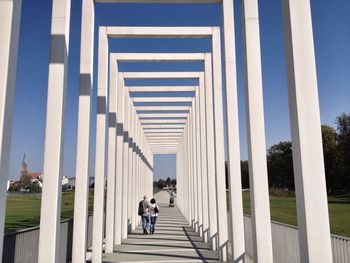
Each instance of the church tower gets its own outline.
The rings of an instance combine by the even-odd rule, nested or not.
[[[27,175],[28,171],[28,163],[26,158],[26,154],[24,153],[21,165],[21,179],[22,177],[22,176]]]

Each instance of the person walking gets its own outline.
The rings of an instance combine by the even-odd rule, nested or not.
[[[155,226],[157,219],[159,211],[159,208],[157,204],[155,199],[153,197],[150,201],[150,233],[153,234],[154,234],[155,230]]]
[[[144,236],[148,234],[149,223],[150,218],[150,211],[151,205],[148,199],[147,195],[146,194],[140,202],[139,201],[138,215],[141,216],[143,232]]]

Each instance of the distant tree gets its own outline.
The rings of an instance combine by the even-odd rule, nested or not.
[[[32,182],[32,178],[27,174],[23,174],[20,179],[22,187],[22,189],[28,190]]]
[[[166,182],[162,179],[159,179],[157,183],[157,187],[160,189],[162,189],[167,186]]]
[[[287,188],[290,190],[294,189],[293,163],[292,154],[292,145],[290,141],[285,141],[274,145],[269,148],[267,156],[267,160],[269,183],[270,187],[282,189],[283,188]]]
[[[11,192],[17,192],[21,190],[21,184],[20,182],[18,183],[15,182],[11,184],[8,191]]]
[[[174,187],[176,187],[177,182],[176,179],[172,179],[171,181],[171,185]]]
[[[168,176],[166,180],[166,184],[169,188],[171,185],[171,180]]]
[[[39,182],[35,180],[36,181],[31,182],[30,186],[29,184],[27,191],[28,190],[32,193],[39,193],[43,190],[42,189]]]
[[[338,152],[340,182],[343,188],[350,190],[350,113],[348,114],[343,113],[336,118],[337,130],[337,150]]]
[[[249,188],[249,172],[248,161],[241,161],[241,176],[242,184],[242,188],[245,189]]]
[[[337,135],[335,130],[331,127],[326,125],[322,125],[321,130],[322,128],[322,133],[323,149],[325,169],[327,185],[328,193],[333,193],[333,192],[337,186],[337,181],[339,177],[338,175],[339,171],[338,155],[337,150]]]

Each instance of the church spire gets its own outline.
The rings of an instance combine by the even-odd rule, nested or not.
[[[21,169],[22,167],[21,172],[21,176],[25,175],[26,173],[27,175],[28,169],[28,164],[26,156],[26,155],[25,151],[24,153],[21,166],[22,166]]]

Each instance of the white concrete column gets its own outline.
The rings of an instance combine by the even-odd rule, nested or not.
[[[196,153],[197,175],[197,196],[198,208],[197,206],[198,212],[198,224],[199,236],[203,237],[203,210],[202,189],[202,172],[201,151],[202,153],[201,144],[200,114],[200,110],[199,91],[198,93],[199,88],[197,88],[196,96],[195,101],[195,105],[192,106],[195,107],[195,120],[196,124],[195,124],[196,148]]]
[[[136,113],[134,110],[133,105],[131,105],[132,110],[133,114],[132,118],[133,126],[133,133],[132,154],[132,177],[131,194],[132,198],[131,207],[131,230],[135,230],[136,228],[136,214],[138,206],[137,207],[136,194],[136,171],[137,167],[136,158],[136,148],[137,134]]]
[[[196,137],[195,133],[196,129],[196,113],[195,106],[196,102],[195,99],[192,105],[192,110],[191,131],[192,135],[191,139],[192,149],[192,157],[193,167],[192,165],[193,173],[193,187],[192,192],[193,190],[194,206],[194,229],[197,233],[199,230],[199,225],[198,204],[198,192],[197,187],[198,183],[197,162],[197,156]]]
[[[243,18],[244,36],[246,71],[246,97],[248,141],[249,172],[250,190],[250,197],[253,226],[252,230],[253,234],[254,256],[256,261],[261,262],[273,262],[271,230],[270,213],[268,185],[266,151],[263,104],[263,102],[260,50],[259,24],[258,13],[258,5],[257,0],[243,0]]]
[[[318,96],[316,71],[310,1],[293,0],[295,1],[282,1],[285,33],[286,53],[290,116],[293,151],[293,160],[296,192],[297,210],[299,231],[300,253],[301,262],[332,262],[332,256],[326,188],[322,144],[321,127]]]
[[[52,6],[51,39],[51,50],[49,64],[48,90],[47,101],[46,128],[45,135],[44,157],[43,170],[44,178],[42,193],[41,207],[40,228],[38,262],[42,263],[59,262],[60,258],[59,251],[59,242],[61,206],[61,184],[63,156],[64,134],[65,110],[67,71],[69,40],[70,10],[70,0],[54,0]]]
[[[224,146],[223,116],[223,106],[222,85],[221,52],[220,27],[213,27],[212,45],[213,49],[213,72],[214,94],[214,106],[215,144],[216,166],[217,209],[218,217],[218,243],[220,259],[225,262],[227,259],[227,245],[228,237],[227,214],[226,189],[225,182],[225,169]]]
[[[193,189],[194,189],[194,181],[193,177],[194,177],[193,167],[194,165],[193,160],[193,156],[192,137],[192,107],[189,114],[188,143],[189,165],[189,172],[190,182],[188,192],[189,190],[190,199],[191,219],[190,223],[194,230],[195,228],[195,201]]]
[[[132,196],[133,188],[133,166],[134,168],[133,159],[133,150],[132,145],[133,147],[134,134],[133,115],[132,102],[128,93],[127,98],[128,96],[129,124],[129,136],[128,161],[129,168],[128,169],[128,211],[127,209],[128,217],[128,233],[130,233],[132,229],[132,215],[133,205],[132,200],[133,200]]]
[[[106,228],[105,251],[107,253],[112,253],[114,245],[114,239],[115,209],[115,197],[116,193],[115,190],[116,184],[115,180],[116,176],[116,117],[117,103],[116,92],[117,94],[116,85],[117,78],[116,75],[116,69],[117,65],[115,55],[111,53],[110,57],[109,78],[110,76],[109,86],[109,105],[108,110],[109,114],[108,129],[108,152],[107,181],[107,188],[106,211]]]
[[[240,164],[240,150],[239,129],[238,110],[236,68],[235,39],[234,14],[234,2],[231,0],[223,0],[223,17],[224,49],[224,60],[226,99],[227,133],[228,171],[230,200],[231,222],[228,223],[231,224],[232,233],[230,233],[232,237],[232,260],[235,262],[244,262],[245,247],[244,234],[243,208],[242,197],[241,169]]]
[[[187,219],[189,223],[190,225],[192,221],[191,205],[192,201],[192,200],[190,192],[191,186],[190,170],[190,166],[189,161],[190,161],[189,140],[188,138],[189,134],[189,121],[188,119],[185,132],[185,136],[184,140],[185,150],[184,154],[186,166],[185,167],[186,184],[184,186],[184,191],[186,194],[186,201]]]
[[[117,132],[116,145],[116,178],[115,182],[116,184],[115,219],[115,231],[114,244],[119,245],[121,244],[122,234],[122,219],[123,197],[123,180],[124,158],[123,152],[124,136],[124,129],[123,125],[124,121],[124,95],[122,73],[117,74],[117,95],[116,93],[117,99],[117,129],[116,134]]]
[[[129,172],[129,97],[126,91],[125,90],[124,85],[123,83],[124,101],[124,129],[123,152],[123,188],[122,195],[123,193],[122,202],[122,207],[121,211],[122,221],[122,238],[127,238],[128,230],[128,194]]]
[[[0,258],[2,258],[4,225],[6,210],[7,188],[6,190],[9,170],[9,163],[11,143],[13,110],[16,76],[16,75],[19,35],[20,29],[21,8],[22,2],[21,0],[0,0],[0,16],[1,18],[0,31],[0,112],[0,184],[2,187],[0,191]]]
[[[201,171],[202,171],[201,175],[202,181],[202,200],[203,228],[204,242],[208,243],[209,239],[209,209],[208,186],[207,161],[206,128],[206,123],[205,100],[205,79],[204,73],[200,75],[198,92],[199,98],[199,106],[200,120],[201,142],[200,140],[201,148],[201,159],[202,167]]]
[[[77,146],[76,163],[75,195],[74,196],[74,218],[72,254],[72,261],[78,263],[78,262],[82,263],[86,261],[86,242],[82,242],[82,240],[87,240],[88,199],[89,197],[89,177],[88,173],[89,165],[90,124],[91,116],[91,97],[93,85],[93,63],[94,41],[94,4],[93,0],[84,0],[82,3],[82,21],[81,36],[80,59],[79,103],[78,112]]]
[[[218,222],[217,205],[216,201],[217,199],[215,173],[216,175],[215,165],[215,156],[214,123],[213,97],[212,70],[212,58],[211,53],[205,53],[205,101],[206,123],[206,132],[207,164],[208,196],[210,196],[208,206],[210,212],[209,215],[209,238],[211,249],[216,250],[217,248],[217,228]]]
[[[93,235],[92,250],[92,262],[97,263],[102,262],[102,258],[104,219],[104,195],[106,163],[106,158],[105,154],[106,150],[106,136],[107,114],[108,84],[108,40],[106,32],[106,27],[99,27],[99,37],[98,60],[98,78],[97,101],[97,110],[96,133],[96,144],[95,167],[94,205]]]

